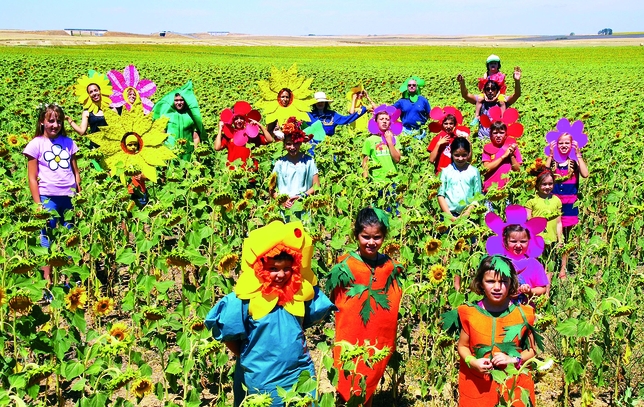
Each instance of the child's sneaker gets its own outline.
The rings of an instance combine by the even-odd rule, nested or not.
[[[54,299],[53,295],[50,290],[46,289],[44,289],[43,292],[43,296],[41,301],[45,304],[51,304],[51,303]]]
[[[477,117],[476,117],[470,122],[470,126],[472,127],[477,126],[480,124],[479,118]]]

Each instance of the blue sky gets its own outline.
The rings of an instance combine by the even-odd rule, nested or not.
[[[217,31],[265,35],[325,35],[410,34],[433,35],[555,34],[592,34],[603,28],[609,27],[616,31],[644,31],[644,0],[507,0],[503,1],[463,0],[450,1],[416,0],[383,1],[339,0],[312,1],[306,0],[226,0],[125,0],[99,1],[61,0],[57,1],[29,0],[12,1],[3,0],[0,29],[46,30],[68,28],[102,28],[110,30],[147,34],[164,30],[186,33]]]

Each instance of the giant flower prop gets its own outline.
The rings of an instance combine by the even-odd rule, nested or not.
[[[268,81],[262,80],[258,82],[262,99],[257,102],[257,106],[262,110],[268,123],[278,120],[280,124],[285,123],[288,118],[293,116],[299,120],[306,121],[310,120],[308,114],[312,104],[316,102],[312,95],[313,91],[310,88],[313,79],[307,79],[297,75],[297,67],[294,63],[288,70],[282,70],[272,67],[270,77]],[[278,100],[280,90],[287,88],[291,91],[291,99],[289,105],[285,107],[280,104]]]
[[[369,132],[376,135],[381,135],[383,144],[387,142],[385,140],[384,133],[380,129],[376,120],[379,113],[386,112],[389,116],[391,121],[390,122],[389,130],[395,135],[399,135],[402,131],[403,126],[401,122],[398,120],[401,114],[401,111],[393,106],[389,106],[385,104],[375,107],[372,118],[369,120],[368,127]],[[395,143],[395,137],[394,139],[394,145]]]
[[[552,130],[546,134],[546,138],[547,144],[544,150],[545,156],[550,156],[551,152],[550,143],[558,141],[560,137],[566,134],[571,135],[572,141],[576,141],[580,149],[588,143],[588,134],[583,133],[584,125],[580,120],[578,120],[571,124],[569,120],[564,117],[559,120],[556,126],[556,130]],[[553,155],[554,159],[559,163],[565,163],[569,158],[576,161],[577,157],[575,149],[571,148],[565,156],[556,148]]]
[[[238,146],[243,146],[248,142],[249,138],[256,138],[259,133],[259,128],[257,124],[253,124],[249,121],[253,120],[257,122],[261,121],[261,115],[258,111],[253,109],[249,103],[244,101],[237,101],[232,109],[226,109],[222,111],[220,118],[224,123],[223,133]],[[244,126],[240,129],[236,128],[233,123],[235,118],[242,117],[244,120]]]
[[[499,93],[505,95],[507,90],[507,86],[505,82],[505,74],[499,72],[490,76],[485,78],[478,78],[478,87],[480,91],[483,91],[485,84],[489,81],[494,81],[499,87]]]
[[[519,116],[518,111],[514,108],[507,108],[504,113],[499,106],[495,106],[489,109],[488,115],[481,115],[480,120],[481,126],[488,128],[490,127],[492,123],[500,121],[507,125],[507,136],[516,139],[522,136],[524,129],[523,125],[517,122]]]
[[[443,130],[442,125],[443,121],[447,115],[453,115],[456,119],[456,129],[470,134],[470,131],[468,127],[462,125],[463,121],[463,117],[462,113],[458,109],[453,106],[447,106],[443,108],[439,107],[435,107],[431,109],[430,114],[430,118],[435,121],[429,124],[429,130],[434,133],[438,133]]]
[[[400,85],[399,90],[402,94],[402,97],[409,99],[413,104],[417,101],[420,94],[421,89],[425,86],[425,81],[417,76],[412,76],[406,80]],[[417,84],[416,91],[411,93],[408,90],[408,84],[410,80],[415,80]]]
[[[83,109],[87,110],[92,113],[96,113],[101,110],[106,110],[109,106],[110,102],[109,98],[113,90],[111,85],[106,75],[90,70],[87,75],[83,75],[74,86],[74,95],[83,106]],[[92,84],[97,85],[101,94],[101,98],[99,102],[94,102],[89,95],[87,88]]]
[[[245,239],[242,251],[242,270],[234,290],[238,298],[249,301],[249,313],[255,319],[259,319],[267,315],[277,306],[283,306],[285,310],[295,316],[303,317],[305,312],[304,302],[314,298],[314,287],[317,283],[317,279],[311,269],[311,260],[313,251],[311,237],[305,232],[301,222],[295,222],[284,224],[280,221],[275,221],[265,226],[249,233],[249,237]],[[273,257],[282,252],[286,252],[294,258],[292,275],[286,285],[280,288],[272,285],[269,272],[264,269],[264,263],[268,257]]]
[[[526,256],[518,256],[507,250],[504,244],[503,232],[506,227],[510,225],[520,225],[529,231],[529,240],[526,255],[531,258],[539,257],[542,253],[545,245],[543,237],[538,235],[546,228],[547,220],[541,217],[535,217],[528,220],[527,210],[523,206],[517,205],[510,205],[505,209],[506,221],[493,212],[488,213],[485,217],[485,221],[487,225],[496,235],[490,236],[487,240],[486,245],[486,249],[489,255],[495,255],[500,254],[515,260],[521,260]]]
[[[118,107],[125,106],[126,110],[131,110],[133,105],[140,99],[143,106],[143,111],[146,115],[152,110],[154,103],[149,99],[155,92],[157,87],[155,83],[148,79],[140,79],[138,71],[134,65],[128,65],[122,73],[116,70],[109,71],[107,75],[113,86],[113,92],[110,97],[112,101],[110,107]],[[137,98],[134,102],[130,102],[127,94],[133,90],[136,94]]]
[[[124,110],[120,116],[110,109],[104,110],[105,118],[110,125],[102,128],[100,132],[87,135],[90,140],[99,145],[99,150],[105,157],[105,163],[113,175],[120,162],[127,168],[138,168],[144,176],[153,182],[157,182],[157,172],[155,167],[167,165],[166,161],[177,157],[163,144],[168,135],[164,132],[167,125],[168,120],[165,116],[153,121],[152,117],[144,115],[140,104],[135,104],[131,110]],[[125,144],[129,136],[134,136],[138,142],[138,151],[130,151]]]

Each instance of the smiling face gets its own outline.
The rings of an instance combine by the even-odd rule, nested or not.
[[[137,96],[137,91],[133,88],[128,88],[127,91],[127,98],[129,103],[132,104],[136,102]]]
[[[174,100],[174,106],[177,111],[182,111],[185,107],[186,106],[185,101],[183,97],[179,95],[175,95]]]
[[[245,122],[245,120],[243,116],[235,116],[233,119],[233,127],[236,129],[240,129],[244,128]]]
[[[282,107],[286,107],[290,105],[291,99],[291,94],[288,90],[283,90],[279,93],[278,97],[278,101],[279,103]]]
[[[63,118],[58,115],[55,111],[51,110],[45,114],[43,123],[44,127],[43,135],[47,137],[52,139],[57,137],[62,128],[63,124]]]
[[[91,100],[95,103],[99,103],[101,100],[101,95],[100,88],[95,84],[91,84],[87,87],[87,91],[89,95]]]
[[[293,271],[293,261],[286,259],[276,259],[268,258],[265,263],[264,267],[270,274],[271,281],[270,285],[275,287],[282,288],[287,285],[291,278]]]
[[[317,102],[316,101],[315,108],[319,110],[324,110],[326,106],[327,102],[321,101]]]
[[[537,190],[538,192],[541,197],[544,198],[550,195],[553,189],[554,185],[554,181],[553,176],[549,174],[545,176],[544,177],[539,185],[538,183]]]
[[[300,152],[300,148],[302,144],[301,142],[297,143],[293,141],[291,137],[286,136],[284,139],[284,149],[286,150],[289,157],[298,157]]]
[[[517,256],[522,256],[526,254],[528,249],[529,240],[529,236],[527,231],[523,230],[524,231],[518,231],[510,232],[506,238],[504,242],[506,247],[509,252]]]
[[[486,301],[491,305],[495,307],[502,307],[507,301],[509,293],[510,282],[510,278],[503,276],[495,270],[487,270],[483,276],[481,287]]]
[[[456,121],[452,118],[450,117],[443,120],[442,128],[446,133],[451,134],[454,132],[456,125]]]
[[[488,70],[490,74],[494,74],[498,73],[499,69],[499,63],[500,62],[494,61],[488,63]]]
[[[367,225],[357,234],[359,253],[363,258],[372,259],[376,259],[380,248],[382,246],[384,239],[384,235],[378,225]]]
[[[384,133],[385,131],[389,130],[391,120],[388,114],[384,112],[377,114],[376,120],[379,130]]]
[[[560,136],[557,142],[557,146],[561,154],[565,156],[570,153],[572,145],[572,136],[566,133]]]
[[[459,148],[451,152],[453,162],[457,169],[461,170],[466,169],[469,163],[471,156],[471,152],[465,151],[467,150],[463,148]]]

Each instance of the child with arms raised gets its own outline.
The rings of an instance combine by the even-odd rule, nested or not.
[[[372,397],[383,375],[388,362],[395,349],[398,313],[402,294],[400,282],[404,268],[386,255],[378,252],[388,232],[388,216],[383,210],[372,208],[365,208],[358,213],[354,228],[354,236],[358,243],[358,250],[342,256],[332,270],[326,287],[339,311],[336,315],[336,332],[334,354],[334,363],[340,372],[337,390],[343,400],[347,401],[354,396],[366,407],[372,406]],[[342,367],[342,349],[347,346],[373,345],[369,356],[377,358],[368,366],[362,358],[355,360],[356,366],[355,372],[344,371]],[[365,393],[360,385],[361,380],[365,382]],[[359,292],[360,287],[366,288]]]
[[[237,359],[234,381],[234,406],[239,406],[247,393],[269,393],[272,399],[271,407],[283,407],[284,403],[277,393],[277,386],[288,390],[297,382],[301,373],[308,370],[314,378],[315,369],[308,351],[303,330],[322,321],[334,307],[327,297],[317,288],[317,279],[311,269],[312,241],[300,222],[285,224],[275,221],[264,227],[252,231],[244,242],[242,252],[242,271],[233,292],[221,299],[209,312],[205,323],[217,340],[224,342]]]

